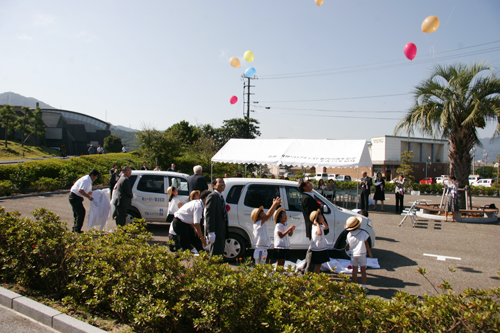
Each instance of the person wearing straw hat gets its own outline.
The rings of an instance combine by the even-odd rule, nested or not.
[[[311,212],[316,211],[321,208],[317,200],[314,196],[312,183],[309,180],[301,179],[298,184],[298,189],[302,194],[301,203],[302,209],[305,225],[305,232],[307,238],[311,239],[312,221],[310,220],[310,216]],[[305,257],[306,262],[305,271],[312,272],[314,269],[313,265],[311,265],[311,257],[312,255],[311,248],[310,246]],[[327,222],[322,212],[318,218],[322,222],[328,223]],[[328,235],[329,231],[328,229],[324,229],[324,235]]]
[[[329,229],[327,224],[324,219],[320,219],[321,214],[321,210],[319,209],[310,214],[310,220],[313,221],[312,231],[311,246],[312,255],[311,258],[311,265],[314,265],[314,273],[320,273],[321,265],[325,262],[329,261],[328,249],[324,231]]]
[[[170,245],[170,251],[175,252],[180,246],[177,236],[173,228],[173,223],[172,223],[174,216],[175,212],[176,212],[183,206],[178,197],[178,190],[175,186],[171,186],[167,189],[167,193],[169,196],[168,214],[166,222],[170,222],[169,233],[169,241],[175,242]]]
[[[368,241],[369,235],[365,230],[360,229],[362,221],[361,216],[352,216],[347,219],[345,226],[345,229],[349,232],[346,241],[347,241],[346,250],[351,249],[353,254],[351,258],[352,272],[352,282],[357,284],[358,265],[361,270],[362,287],[367,290],[366,284],[367,280],[366,271],[366,265],[367,261],[366,258],[367,252],[371,258],[373,258]]]
[[[281,203],[281,198],[277,198],[273,199],[273,203],[267,213],[264,213],[264,207],[255,208],[251,213],[251,217],[254,223],[253,225],[254,247],[255,247],[254,254],[255,264],[264,264],[267,257],[267,250],[271,245],[271,241],[268,235],[267,228],[265,222],[271,218],[273,214],[276,209]]]
[[[289,252],[290,246],[290,237],[293,236],[293,232],[295,228],[294,224],[288,227],[287,220],[287,215],[285,210],[282,206],[273,214],[273,218],[275,222],[274,239],[274,255],[276,260],[277,266],[284,266],[287,257]]]

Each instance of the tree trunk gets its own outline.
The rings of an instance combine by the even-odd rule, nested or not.
[[[464,127],[460,127],[449,139],[450,144],[449,157],[451,168],[451,176],[455,176],[459,184],[459,188],[464,188],[469,185],[468,180],[472,159],[471,152],[470,152],[475,143],[473,139],[475,137],[474,133],[470,133],[470,130]],[[465,209],[465,191],[459,191],[458,193],[459,209]]]

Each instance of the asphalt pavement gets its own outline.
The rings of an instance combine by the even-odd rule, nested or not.
[[[59,332],[55,330],[15,311],[1,305],[0,306],[0,333],[50,333]]]
[[[415,271],[420,267],[426,268],[428,272],[427,277],[436,287],[445,280],[449,281],[457,293],[467,288],[480,288],[487,289],[500,286],[498,274],[500,267],[500,223],[487,224],[448,222],[418,219],[415,228],[408,219],[399,227],[402,217],[394,212],[394,194],[386,194],[385,210],[369,211],[369,217],[373,222],[377,237],[373,254],[379,261],[381,269],[367,269],[369,295],[391,298],[396,291],[404,291],[414,295],[435,294],[434,287]],[[73,219],[71,207],[68,201],[68,192],[13,198],[0,198],[0,205],[10,211],[18,210],[23,216],[32,216],[31,212],[36,208],[45,207],[60,216],[61,220],[69,222],[67,228],[71,228]],[[168,241],[168,225],[149,225],[149,229],[154,235],[154,241]],[[405,195],[405,204],[408,208],[414,200],[425,200],[429,203],[439,203],[442,197],[434,195],[423,195],[417,196]],[[473,197],[473,205],[493,204],[500,208],[500,197]],[[304,259],[304,251],[293,251],[293,259]],[[84,203],[88,213],[89,202],[85,199]],[[86,230],[87,218],[83,230]]]

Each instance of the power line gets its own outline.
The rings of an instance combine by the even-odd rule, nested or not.
[[[433,55],[425,55],[421,57],[427,57],[432,56],[432,59],[426,59],[409,62],[405,60],[404,62],[400,60],[393,60],[375,63],[361,65],[341,67],[337,68],[313,71],[286,74],[262,75],[258,78],[265,80],[295,78],[319,76],[342,74],[349,73],[372,70],[411,66],[458,58],[468,56],[494,52],[500,51],[500,46],[495,46],[487,49],[477,50],[467,52],[455,55],[451,55],[443,57],[433,58],[437,54],[441,54],[450,52],[454,52],[457,50],[444,51],[432,54]],[[496,41],[492,42],[486,43],[460,49],[461,50],[500,42],[500,41]],[[388,64],[383,66],[375,66],[375,65]],[[330,72],[335,71],[334,74]]]
[[[258,101],[261,103],[280,103],[287,102],[285,103],[294,102],[305,102],[326,101],[345,100],[356,99],[360,99],[377,98],[386,97],[401,96],[410,95],[413,93],[398,93],[400,94],[396,94],[376,95],[369,96],[351,97],[338,98],[328,99],[324,99],[308,100],[304,100],[284,101]]]
[[[314,109],[306,108],[308,109],[300,108],[294,108],[278,107],[274,107],[273,105],[272,109],[288,110],[307,111],[328,112],[339,112],[360,113],[365,113],[368,111],[350,110],[342,110],[320,109]],[[371,110],[367,112],[388,113],[404,113],[409,112],[406,110],[395,111],[379,110]],[[270,107],[262,106],[255,106],[256,108],[267,109],[271,109]]]
[[[267,113],[283,115],[295,115],[299,116],[318,117],[338,118],[351,119],[360,119],[381,120],[402,120],[399,118],[392,118],[372,117],[368,117],[364,116],[360,117],[350,116],[328,115],[316,115],[306,114],[294,113],[290,113],[284,112],[286,113],[267,111],[259,111],[257,112],[263,113]]]

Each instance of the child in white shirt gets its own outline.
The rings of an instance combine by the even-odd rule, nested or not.
[[[178,189],[172,186],[167,189],[167,193],[169,196],[169,202],[168,211],[167,222],[170,222],[169,235],[169,241],[173,241],[175,243],[170,245],[170,252],[174,252],[181,247],[178,241],[176,233],[173,229],[173,225],[172,221],[174,217],[174,213],[177,212],[182,205],[178,196]]]
[[[285,261],[288,255],[290,247],[290,241],[289,237],[293,235],[295,228],[294,224],[288,227],[287,223],[287,217],[285,209],[281,207],[274,213],[273,218],[275,222],[274,239],[274,255],[277,262],[277,266],[284,266]]]
[[[353,216],[348,218],[345,225],[345,229],[349,232],[346,239],[347,244],[345,249],[351,249],[353,254],[351,260],[351,264],[353,268],[352,273],[352,279],[353,283],[357,283],[358,266],[361,268],[362,286],[366,289],[367,276],[366,275],[366,254],[368,253],[371,259],[373,258],[368,241],[369,235],[365,230],[360,229],[362,218],[358,216]]]
[[[255,240],[254,247],[255,247],[254,254],[255,264],[264,264],[267,257],[267,250],[271,245],[271,241],[268,235],[267,228],[265,222],[271,218],[273,214],[276,209],[281,203],[281,198],[277,197],[279,198],[273,199],[273,203],[267,213],[263,212],[264,208],[263,206],[254,209],[251,214],[251,217],[254,222],[253,227],[253,235]]]
[[[310,219],[313,223],[311,235],[311,248],[312,252],[311,263],[315,265],[314,272],[316,273],[320,273],[321,265],[325,262],[327,262],[331,259],[329,259],[327,243],[325,238],[324,231],[329,229],[327,224],[323,218],[319,209],[317,211],[313,211],[310,215]]]

